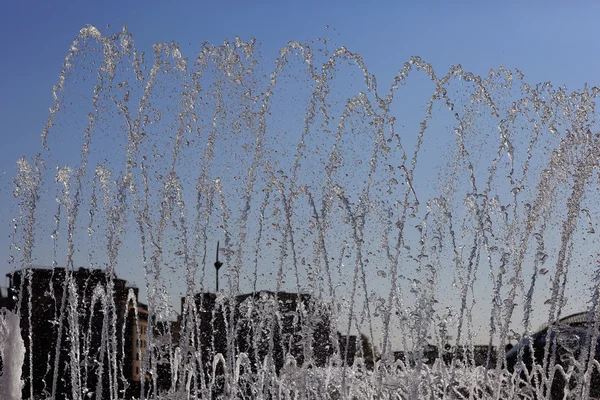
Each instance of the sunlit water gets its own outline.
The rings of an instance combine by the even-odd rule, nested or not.
[[[520,394],[541,393],[551,382],[509,374],[500,361],[492,370],[473,366],[470,358],[426,365],[420,360],[425,344],[455,347],[493,344],[493,358],[503,361],[505,345],[535,331],[541,324],[581,310],[598,316],[598,172],[600,129],[595,117],[596,87],[575,91],[531,82],[519,71],[500,68],[481,78],[456,66],[441,72],[416,56],[400,66],[391,83],[371,74],[360,55],[322,40],[306,43],[290,42],[275,59],[261,55],[259,45],[237,39],[220,45],[180,46],[174,43],[154,44],[153,51],[143,54],[127,31],[108,37],[87,26],[72,45],[54,92],[55,97],[37,158],[21,158],[14,191],[21,211],[15,222],[11,257],[14,270],[38,264],[105,269],[142,286],[139,300],[148,304],[147,348],[140,361],[143,396],[165,399],[210,398],[355,399],[512,398]],[[254,359],[235,344],[241,328],[231,318],[224,326],[225,351],[207,363],[197,337],[204,328],[194,306],[180,308],[181,296],[189,306],[195,293],[215,291],[214,253],[218,240],[222,249],[218,304],[226,308],[240,294],[264,291],[311,294],[314,308],[294,310],[299,321],[310,321],[317,310],[331,320],[326,335],[332,346],[325,365],[316,364],[315,323],[305,323],[300,341],[283,345],[284,355],[301,348],[304,363],[288,356],[282,369],[274,368],[274,347]],[[62,316],[56,322],[65,332],[69,370],[49,372],[46,398],[59,398],[56,382],[67,381],[71,398],[124,398],[121,363],[107,362],[107,379],[86,387],[105,360],[116,360],[123,350],[110,284],[93,292],[106,339],[100,349],[90,349],[88,326],[68,322],[80,300],[66,279]],[[347,335],[365,334],[381,356],[372,369],[365,364],[361,345],[353,365],[343,364],[337,332]],[[255,333],[249,340],[257,347],[274,334],[272,321],[283,318],[276,304],[267,310],[252,300],[247,311]],[[598,364],[583,361],[567,373],[580,378],[571,396],[584,399],[590,386],[583,380]],[[174,320],[180,312],[179,334],[152,329],[162,321]],[[394,350],[413,354],[413,363],[394,360]],[[157,384],[162,364],[170,367],[166,384]],[[26,351],[36,347],[34,336]]]

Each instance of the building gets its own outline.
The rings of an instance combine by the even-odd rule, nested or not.
[[[338,333],[339,354],[343,365],[353,365],[357,352],[358,337],[354,335],[343,335]]]
[[[287,357],[292,357],[298,365],[303,365],[306,360],[311,360],[317,366],[324,366],[333,352],[333,345],[331,340],[330,313],[328,307],[308,294],[297,293],[263,291],[236,296],[237,308],[236,323],[239,327],[237,336],[239,350],[251,354],[256,354],[258,362],[271,353],[276,372],[282,368]]]
[[[119,321],[120,326],[125,325],[125,331],[123,336],[124,348],[124,353],[123,374],[129,385],[126,392],[129,396],[137,398],[140,396],[142,375],[143,374],[145,382],[149,382],[149,373],[143,373],[144,369],[144,362],[147,355],[147,347],[148,340],[147,336],[149,327],[149,314],[147,305],[139,302],[135,305],[130,302],[126,304],[122,304],[123,309],[127,308],[127,319],[124,323]]]
[[[213,361],[222,357],[222,361],[216,364],[216,381],[217,393],[222,384],[217,381],[223,377],[225,368],[231,368],[238,355],[242,353],[247,354],[248,362],[241,368],[255,372],[259,368],[273,368],[277,373],[291,360],[298,365],[302,365],[308,360],[316,366],[324,366],[334,351],[331,338],[330,313],[326,305],[318,302],[308,294],[281,292],[262,291],[235,296],[233,300],[225,297],[219,298],[213,293],[199,293],[194,296],[191,304],[187,303],[190,299],[185,297],[181,299],[182,317],[181,329],[182,346],[195,351],[194,357],[198,366],[198,376],[203,376],[206,382],[213,380]]]
[[[173,375],[172,377],[172,368],[173,356],[180,342],[180,333],[181,317],[174,321],[157,321],[155,318],[152,322],[152,353],[153,357],[156,361],[156,373],[157,371],[156,381],[151,383],[144,392],[149,391],[151,385],[156,392],[163,392],[169,390],[172,386]]]
[[[347,338],[331,330],[329,307],[307,294],[265,291],[235,296],[233,300],[210,293],[199,293],[182,301],[182,314],[177,321],[159,321],[151,319],[146,305],[138,302],[138,289],[107,271],[98,269],[28,268],[8,274],[9,286],[0,296],[0,304],[20,314],[25,353],[23,398],[95,398],[99,393],[101,398],[139,398],[142,392],[160,393],[173,387],[190,384],[198,389],[214,379],[210,386],[215,394],[223,392],[226,367],[229,372],[241,353],[249,356],[239,372],[255,372],[265,365],[278,373],[290,362],[300,365],[324,366],[336,351],[346,363],[353,364],[358,339],[353,336]],[[183,363],[187,366],[174,375],[173,363]],[[213,361],[221,357],[222,362],[213,365]]]
[[[138,321],[137,326],[136,324],[132,324],[127,328],[131,330],[132,345],[125,347],[130,349],[130,356],[132,360],[132,369],[130,379],[133,381],[139,382],[141,378],[141,372],[144,359],[147,340],[146,335],[148,327],[148,310],[146,305],[138,305],[137,315]],[[134,306],[129,305],[128,311],[131,313],[135,313]]]
[[[30,268],[16,271],[7,275],[9,279],[8,293],[0,301],[2,305],[20,314],[22,335],[25,343],[26,352],[23,373],[23,398],[41,397],[68,398],[87,395],[101,390],[104,398],[121,392],[132,393],[139,384],[139,365],[135,353],[145,354],[144,332],[147,326],[147,307],[137,302],[138,289],[127,286],[127,282],[104,270],[96,269]],[[138,323],[143,332],[137,333],[134,307],[138,309]],[[140,347],[130,346],[139,342]]]

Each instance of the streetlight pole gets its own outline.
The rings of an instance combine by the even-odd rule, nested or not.
[[[219,240],[217,243],[216,258],[216,260],[214,264],[216,271],[216,292],[220,291],[219,290],[219,270],[223,264],[224,263],[220,262],[218,258],[219,254]]]

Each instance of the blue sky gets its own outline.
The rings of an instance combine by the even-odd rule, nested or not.
[[[238,35],[243,39],[254,37],[263,43],[263,52],[276,51],[289,41],[328,37],[336,43],[361,54],[380,82],[387,82],[410,56],[419,55],[439,70],[445,70],[451,65],[460,63],[466,69],[482,75],[501,65],[520,68],[532,81],[579,87],[585,82],[593,83],[600,66],[600,59],[597,55],[597,31],[595,20],[600,5],[591,1],[564,2],[552,1],[460,2],[426,1],[360,3],[352,1],[266,2],[181,2],[176,7],[161,1],[127,2],[60,2],[24,1],[20,2],[3,2],[0,6],[0,45],[4,61],[0,64],[2,137],[7,146],[2,147],[0,170],[4,174],[14,170],[14,154],[26,154],[39,143],[39,135],[51,103],[51,88],[56,82],[70,44],[84,24],[92,24],[105,33],[117,32],[124,23],[134,35],[139,48],[149,51],[154,42],[178,41],[184,49],[196,50],[203,41],[218,43]]]
[[[387,82],[410,56],[419,55],[440,71],[459,63],[466,69],[482,75],[501,65],[511,68],[519,67],[532,81],[551,81],[555,84],[578,88],[585,82],[594,83],[600,64],[597,49],[597,31],[595,17],[600,9],[600,5],[592,1],[561,2],[557,1],[450,2],[440,1],[387,1],[372,3],[349,1],[237,2],[181,2],[176,6],[161,1],[105,2],[79,2],[5,1],[0,6],[0,46],[4,61],[0,64],[2,139],[12,145],[2,147],[0,170],[4,173],[14,167],[14,154],[25,154],[39,143],[38,135],[45,121],[51,101],[51,87],[55,84],[70,43],[85,24],[93,24],[104,33],[117,32],[124,23],[133,34],[139,47],[148,51],[154,42],[178,41],[184,49],[196,50],[203,41],[218,43],[238,35],[243,39],[254,37],[263,43],[263,51],[275,51],[291,40],[302,40],[328,36],[337,43],[361,54],[380,82]]]
[[[452,65],[461,64],[464,69],[482,75],[501,66],[521,69],[529,83],[552,81],[555,86],[566,85],[571,89],[581,88],[587,81],[592,87],[596,84],[600,63],[596,17],[600,11],[600,5],[592,1],[566,2],[551,1],[461,2],[428,1],[363,3],[351,1],[237,2],[180,2],[175,6],[162,1],[126,2],[24,2],[3,2],[0,6],[0,46],[3,56],[0,65],[0,118],[0,134],[4,145],[0,147],[0,195],[6,204],[10,204],[16,160],[20,155],[30,159],[41,150],[40,134],[48,116],[48,109],[52,104],[52,86],[56,83],[70,45],[82,27],[91,23],[104,34],[118,32],[125,23],[140,49],[150,54],[152,43],[178,41],[185,56],[195,54],[204,41],[218,44],[239,35],[244,41],[254,36],[262,45],[261,50],[267,60],[274,60],[278,51],[290,40],[302,41],[329,37],[335,46],[344,46],[362,56],[371,73],[376,75],[380,86],[387,88],[396,73],[411,56],[419,56],[432,65],[440,76]],[[5,208],[1,214],[5,237],[9,236],[14,209]],[[5,240],[0,255],[0,276],[10,271],[5,260],[9,241]]]

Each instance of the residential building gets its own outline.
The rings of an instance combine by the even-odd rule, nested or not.
[[[307,359],[316,366],[324,366],[334,351],[331,337],[330,314],[325,304],[321,304],[308,294],[299,293],[262,291],[235,296],[233,304],[227,297],[219,298],[213,293],[199,293],[194,296],[192,305],[186,303],[186,297],[182,298],[182,319],[194,322],[183,328],[181,334],[187,342],[187,347],[196,349],[200,375],[205,377],[207,382],[212,379],[214,358],[222,356],[225,363],[233,363],[237,354],[244,353],[249,357],[249,365],[253,373],[267,361],[278,373],[291,358],[298,365],[303,365]],[[217,364],[217,375],[222,376],[223,362]]]
[[[128,287],[127,282],[104,269],[29,268],[8,273],[9,283],[8,292],[0,301],[3,306],[19,313],[21,320],[21,329],[26,351],[23,373],[23,398],[69,398],[101,391],[105,398],[123,391],[129,393],[139,386],[140,375],[136,374],[137,360],[134,352],[145,354],[145,340],[142,333],[139,337],[133,327],[136,323],[130,312],[134,306],[138,308],[138,326],[147,328],[147,307],[137,302],[138,288]],[[140,343],[140,347],[131,347],[133,342]]]

